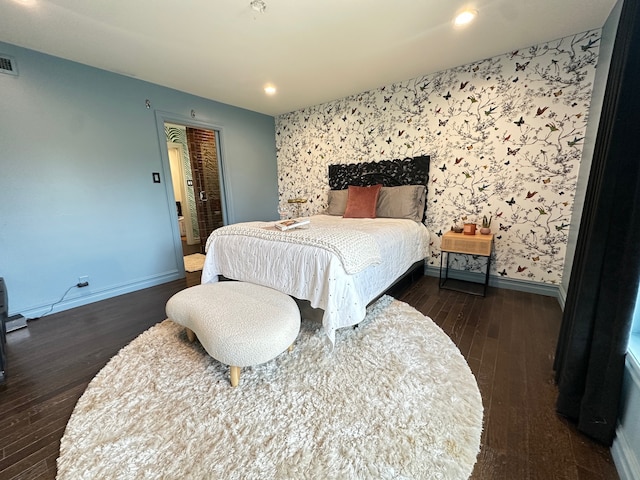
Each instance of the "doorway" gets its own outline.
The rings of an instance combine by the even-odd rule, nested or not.
[[[210,234],[216,229],[224,226],[224,218],[222,204],[221,170],[219,160],[218,135],[217,131],[186,126],[186,133],[195,197],[195,202],[197,217],[197,223],[201,247],[201,253],[205,253],[205,245]]]
[[[220,151],[220,131],[213,128],[205,128],[180,122],[170,122],[165,119],[159,119],[158,123],[162,128],[166,143],[168,161],[164,164],[169,166],[167,178],[167,194],[171,204],[175,201],[175,212],[180,241],[179,250],[176,245],[176,258],[180,257],[180,265],[182,257],[195,253],[205,253],[206,240],[212,231],[224,225],[227,217],[225,206],[223,172]]]

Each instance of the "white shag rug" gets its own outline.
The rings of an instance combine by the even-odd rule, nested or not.
[[[456,346],[438,326],[410,306],[385,296],[369,309],[366,319],[357,327],[338,330],[333,352],[315,322],[304,320],[295,349],[263,365],[243,368],[239,387],[230,388],[228,368],[208,356],[198,343],[187,343],[184,329],[168,320],[154,326],[121,350],[94,378],[78,402],[62,437],[57,479],[383,479],[468,479],[479,452],[483,413],[481,397],[474,376]]]
[[[192,272],[201,271],[203,268],[205,259],[205,255],[199,253],[188,255],[183,257],[184,259],[185,270],[188,272]]]

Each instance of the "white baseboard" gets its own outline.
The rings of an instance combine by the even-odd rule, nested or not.
[[[96,290],[91,290],[85,294],[65,300],[55,305],[50,312],[51,304],[43,305],[31,308],[21,312],[24,317],[28,319],[33,318],[38,318],[46,313],[47,315],[96,302],[102,300],[169,282],[185,277],[184,271],[172,271],[139,279],[133,282],[117,285],[102,289]]]
[[[611,448],[611,452],[620,480],[635,480],[640,479],[640,466],[633,452],[633,447],[625,435],[624,430],[619,425],[616,431],[616,437]]]

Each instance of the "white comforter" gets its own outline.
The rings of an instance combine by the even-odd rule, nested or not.
[[[323,329],[333,344],[336,329],[356,324],[364,319],[367,304],[385,290],[414,263],[428,256],[429,246],[429,235],[425,225],[409,220],[380,218],[374,219],[346,219],[334,216],[318,215],[311,217],[311,225],[326,228],[354,229],[371,235],[379,246],[382,262],[368,267],[355,274],[347,274],[340,257],[331,251],[304,244],[282,243],[260,237],[216,234],[211,236],[202,275],[202,283],[216,282],[219,274],[232,279],[264,285],[283,292],[299,299],[308,300],[313,308],[323,308]],[[248,222],[242,225],[262,227],[273,225],[273,222]]]

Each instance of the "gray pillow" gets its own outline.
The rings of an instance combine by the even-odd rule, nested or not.
[[[326,213],[328,215],[333,215],[342,216],[346,209],[347,200],[348,194],[348,189],[342,190],[330,190],[328,193],[328,207]]]
[[[378,197],[376,213],[377,217],[388,218],[410,219],[420,223],[423,217],[425,202],[425,185],[404,185],[406,186],[386,187],[382,188]]]

